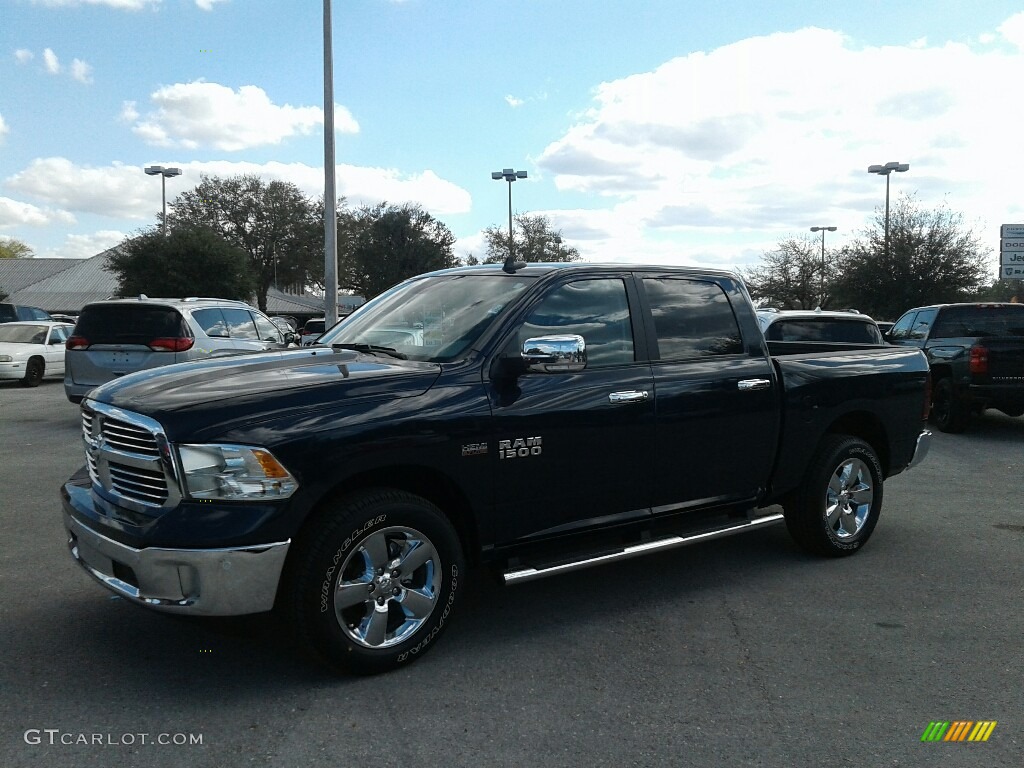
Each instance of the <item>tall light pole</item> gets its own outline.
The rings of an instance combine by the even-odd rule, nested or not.
[[[333,62],[333,48],[331,0],[324,0],[323,5],[324,81],[324,114],[325,214],[324,218],[325,234],[325,328],[330,328],[338,319],[337,304],[338,292],[337,259],[336,163],[335,154]]]
[[[825,292],[824,286],[826,264],[825,257],[825,231],[833,232],[837,230],[837,226],[815,226],[810,228],[811,233],[821,231],[821,266],[820,289],[819,307],[823,307]]]
[[[909,164],[894,162],[889,162],[884,165],[870,165],[867,172],[886,176],[886,194],[884,226],[885,230],[885,254],[888,259],[889,253],[889,176],[893,171],[900,172],[906,172],[909,168]]]
[[[505,270],[509,271],[513,268],[514,262],[513,237],[512,191],[512,183],[518,179],[523,179],[527,178],[527,172],[507,168],[500,171],[496,171],[491,174],[493,180],[504,180],[508,182],[508,191],[509,231],[509,254],[505,263]]]
[[[166,168],[162,166],[151,166],[144,169],[146,175],[160,175],[162,178],[162,234],[166,235],[166,178],[178,176],[182,174],[181,168]]]

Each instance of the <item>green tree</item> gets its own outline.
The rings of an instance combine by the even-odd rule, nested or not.
[[[25,243],[14,238],[6,237],[0,237],[0,259],[30,258],[34,255],[32,249]]]
[[[361,295],[368,300],[405,279],[422,273],[456,266],[458,262],[452,249],[456,239],[448,227],[415,204],[395,205],[381,203],[375,206],[364,206],[355,210],[339,211],[338,240],[339,262],[339,285]]]
[[[986,249],[977,235],[963,223],[963,215],[952,211],[944,205],[935,209],[922,208],[913,195],[901,195],[890,211],[888,253],[885,246],[885,215],[880,209],[861,237],[843,249],[843,274],[835,289],[844,306],[853,306],[879,319],[895,319],[908,308],[925,304],[968,300],[985,284],[990,272],[986,257]]]
[[[764,253],[760,265],[740,271],[753,299],[760,304],[785,309],[812,309],[816,307],[827,308],[832,302],[833,286],[836,280],[839,268],[836,253],[826,250],[823,261],[819,238],[804,237],[790,237],[779,242],[776,250]]]
[[[295,184],[278,180],[267,182],[255,175],[242,175],[226,178],[203,175],[199,185],[174,199],[172,214],[167,217],[170,227],[201,225],[211,228],[231,244],[241,249],[248,255],[256,282],[256,294],[258,306],[266,311],[266,296],[270,287],[322,282],[324,245],[323,220],[323,202],[305,197]]]
[[[127,239],[110,255],[107,268],[117,276],[119,294],[126,296],[142,294],[167,297],[204,296],[251,301],[256,286],[247,253],[226,241],[209,227],[178,224],[164,235],[158,227]]]
[[[561,232],[552,228],[548,218],[542,215],[518,214],[514,216],[513,232],[514,260],[526,262],[566,262],[579,261],[581,257],[577,249],[567,245],[562,241]],[[484,230],[487,246],[487,250],[483,263],[502,263],[507,259],[509,252],[509,231],[498,226],[490,226]]]

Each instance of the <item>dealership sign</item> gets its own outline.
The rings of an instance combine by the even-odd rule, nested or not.
[[[1004,279],[1024,279],[1024,224],[1003,224],[1000,229],[1000,277]]]

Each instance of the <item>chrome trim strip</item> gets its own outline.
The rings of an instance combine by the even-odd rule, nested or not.
[[[913,468],[922,462],[926,457],[930,450],[933,434],[930,430],[924,429],[918,436],[913,457],[907,467],[907,469]]]
[[[643,402],[648,400],[650,396],[647,391],[623,391],[610,393],[608,397],[610,403],[615,404],[626,404],[636,402]]]
[[[213,616],[239,615],[269,611],[273,606],[280,577],[291,540],[247,547],[184,550],[154,547],[135,549],[100,534],[64,512],[64,524],[68,534],[68,548],[73,558],[100,584],[129,601],[165,612]],[[138,583],[137,587],[114,575],[114,561],[131,569]]]
[[[505,584],[517,584],[549,576],[583,569],[594,566],[688,545],[693,543],[720,538],[782,521],[784,517],[782,513],[756,518],[735,526],[688,536],[677,536],[627,547],[618,552],[538,569],[532,568],[510,571],[502,575]]]
[[[770,388],[771,384],[771,380],[767,379],[749,379],[739,381],[737,386],[738,386],[739,391],[756,391]]]

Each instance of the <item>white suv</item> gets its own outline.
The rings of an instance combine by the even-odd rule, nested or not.
[[[787,341],[838,342],[868,344],[884,344],[882,334],[874,320],[870,317],[853,310],[840,311],[759,309],[757,313],[758,323],[767,341]]]
[[[85,306],[66,345],[64,386],[66,395],[71,402],[78,403],[92,388],[128,373],[176,363],[216,356],[281,349],[287,346],[281,330],[264,314],[244,302],[206,298],[151,298],[144,296],[132,299],[117,299],[91,303]]]

